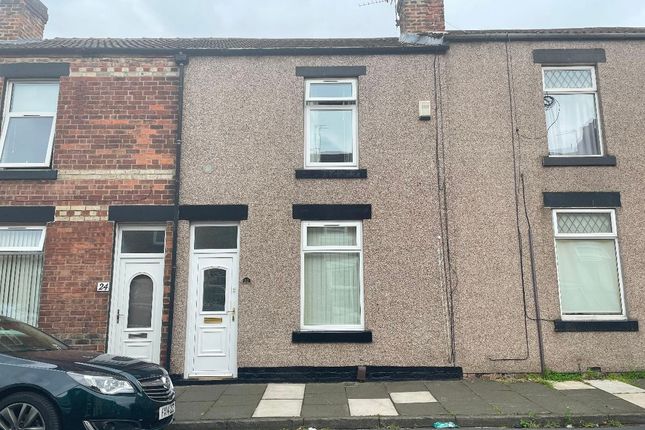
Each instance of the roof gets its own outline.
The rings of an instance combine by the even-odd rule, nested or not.
[[[420,45],[401,43],[397,37],[379,38],[282,39],[216,38],[61,38],[27,41],[0,41],[0,53],[5,55],[14,54],[75,54],[84,55],[105,53],[140,54],[173,54],[181,51],[194,55],[312,55],[331,53],[342,54],[386,54],[434,52],[444,52],[447,48],[445,43],[479,41],[522,40],[645,40],[645,28],[604,27],[599,28],[542,29],[522,30],[484,30],[450,31],[445,36],[442,43],[435,45]]]

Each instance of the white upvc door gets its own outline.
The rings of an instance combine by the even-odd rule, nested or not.
[[[185,372],[188,377],[237,377],[237,333],[238,259],[237,254],[229,253],[220,254],[193,254],[191,269],[189,303],[189,314],[187,330],[187,355]]]
[[[159,364],[160,356],[163,298],[164,258],[164,238],[165,232],[163,227],[131,227],[119,227],[115,257],[110,318],[108,353],[135,358]],[[134,242],[129,248],[123,244],[124,240]]]

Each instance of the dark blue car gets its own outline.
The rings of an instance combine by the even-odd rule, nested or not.
[[[175,391],[167,372],[157,365],[125,357],[72,350],[61,342],[33,327],[18,321],[0,316],[0,430],[108,430],[161,429],[173,422]]]

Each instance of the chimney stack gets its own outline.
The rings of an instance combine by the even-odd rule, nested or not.
[[[441,43],[445,30],[444,5],[444,0],[397,0],[397,10],[398,20],[397,24],[400,28],[400,41],[407,43],[434,44]]]
[[[39,0],[0,0],[0,40],[42,40],[45,26],[48,20],[48,11],[46,6]]]

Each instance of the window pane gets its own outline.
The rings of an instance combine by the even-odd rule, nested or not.
[[[352,86],[353,87],[352,83],[347,82],[345,83],[310,83],[310,92],[309,96],[312,98],[347,98],[353,96]]]
[[[208,227],[195,227],[195,241],[194,245],[195,249],[237,249],[237,226],[210,226]]]
[[[556,101],[546,112],[546,118],[548,133],[549,151],[551,155],[597,155],[601,154],[595,98],[594,94],[569,94],[565,95],[552,95]]]
[[[45,231],[39,230],[11,229],[2,229],[0,232],[0,249],[13,248],[29,248],[40,247],[41,238]]]
[[[5,163],[45,163],[48,155],[48,148],[52,129],[53,121],[53,117],[11,117],[9,121],[0,162]]]
[[[128,328],[150,328],[152,323],[153,284],[152,279],[146,275],[137,275],[132,281],[130,285],[128,317]]]
[[[618,314],[622,313],[615,244],[615,240],[556,240],[558,272],[562,307],[562,314]]]
[[[32,325],[37,325],[40,297],[40,292],[43,268],[43,256],[41,252],[37,254],[0,254],[0,315],[11,317]]]
[[[338,226],[330,226],[328,227],[307,227],[307,246],[357,246],[356,227]]]
[[[59,86],[58,82],[42,83],[17,82],[13,84],[12,93],[11,112],[56,112],[59,92]]]
[[[545,89],[551,89],[556,88],[563,89],[565,88],[570,89],[593,88],[592,71],[588,69],[585,70],[545,70],[544,73]]]
[[[348,162],[353,162],[353,110],[318,110],[310,109],[309,140],[310,152],[309,156],[311,162],[328,162],[333,163]]]
[[[360,325],[361,319],[360,286],[359,271],[360,257],[358,253],[306,253],[305,258],[305,265],[304,318],[305,325]]]
[[[121,253],[164,253],[164,247],[165,231],[133,231],[127,230],[122,232],[122,238]]]
[[[202,311],[207,312],[225,312],[226,294],[226,270],[220,269],[210,269],[204,271],[203,292],[203,300]]]
[[[611,213],[560,213],[557,215],[558,231],[560,233],[612,233]]]

